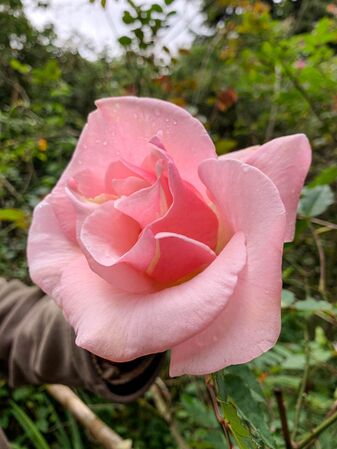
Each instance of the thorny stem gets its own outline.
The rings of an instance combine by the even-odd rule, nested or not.
[[[221,414],[218,403],[216,395],[214,386],[214,382],[211,376],[209,376],[211,375],[205,376],[205,382],[211,401],[217,421],[218,421],[222,429],[226,439],[228,445],[228,449],[233,449],[233,445],[230,438],[230,429],[228,424]]]
[[[293,447],[289,431],[288,422],[286,414],[286,411],[284,403],[282,391],[278,389],[274,391],[274,393],[276,398],[281,421],[282,431],[285,443],[285,445],[286,449],[293,449]]]

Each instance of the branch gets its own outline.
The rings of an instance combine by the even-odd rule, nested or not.
[[[315,228],[313,227],[311,223],[309,223],[309,227],[312,233],[317,249],[319,258],[320,266],[320,276],[318,289],[320,293],[324,296],[325,296],[326,290],[326,267],[325,256],[323,246]]]
[[[161,379],[157,380],[150,389],[157,409],[162,418],[165,420],[169,427],[172,435],[176,442],[179,449],[190,449],[183,437],[179,431],[175,422],[173,418],[172,413],[165,399],[168,393],[166,386]]]
[[[282,391],[278,389],[274,391],[274,393],[276,398],[279,411],[279,413],[281,421],[282,431],[285,443],[286,449],[293,449],[293,445],[291,441],[288,425],[285,406],[284,403]]]
[[[303,376],[299,391],[298,397],[295,408],[295,415],[292,435],[291,436],[293,440],[296,438],[297,431],[300,418],[301,409],[302,409],[303,402],[305,391],[307,385],[310,365],[310,355],[309,338],[308,331],[309,330],[305,329],[305,364]]]
[[[233,449],[233,446],[230,437],[230,430],[229,426],[227,422],[221,414],[220,411],[215,391],[214,386],[214,384],[211,376],[206,376],[205,379],[206,386],[209,394],[214,411],[216,418],[220,425],[222,429],[226,439],[228,445],[228,449]]]
[[[325,420],[317,427],[306,437],[302,439],[303,440],[299,442],[294,445],[295,449],[303,449],[306,447],[314,440],[325,430],[330,426],[336,421],[337,421],[337,412],[335,412],[335,413]]]
[[[46,388],[49,394],[61,404],[65,408],[69,410],[72,414],[95,439],[96,441],[106,449],[132,449],[132,440],[124,440],[95,415],[87,406],[69,387],[61,385],[47,385]]]
[[[266,129],[264,141],[268,142],[272,138],[276,122],[278,110],[278,106],[277,99],[280,91],[281,85],[281,80],[282,74],[279,65],[275,65],[274,70],[274,77],[275,77],[273,93],[271,110],[270,111],[268,124]]]
[[[313,223],[321,225],[330,229],[337,230],[337,225],[328,221],[312,217],[310,220]]]

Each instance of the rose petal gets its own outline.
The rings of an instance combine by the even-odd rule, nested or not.
[[[160,232],[171,232],[184,235],[192,239],[197,240],[207,245],[212,249],[216,247],[218,236],[218,220],[215,214],[200,196],[194,191],[192,187],[183,182],[176,168],[172,163],[168,163],[169,183],[170,188],[173,198],[173,202],[170,208],[165,215],[150,226],[151,230],[156,234]]]
[[[80,233],[80,241],[88,253],[100,264],[106,266],[111,265],[120,259],[120,257],[130,250],[137,240],[141,230],[138,223],[134,220],[126,215],[115,209],[113,201],[109,201],[95,209],[84,221]]]
[[[89,198],[93,198],[104,192],[104,182],[95,175],[92,170],[86,169],[73,174],[73,176],[68,178],[65,183],[58,184],[53,190],[49,201],[53,208],[58,221],[61,228],[68,239],[75,242],[76,240],[76,207],[74,207],[74,203],[69,196],[69,190],[67,193],[67,187],[72,189],[72,191]]]
[[[173,157],[182,177],[198,188],[204,188],[197,174],[197,168],[202,160],[216,157],[214,145],[202,124],[183,109],[165,101],[147,98],[127,97],[116,97],[98,100],[96,104],[98,109],[89,115],[87,124],[83,130],[73,157],[57,185],[65,185],[67,179],[80,170],[94,166],[96,175],[103,180],[108,163],[120,159],[139,167],[148,153],[150,140],[159,133],[163,144]]]
[[[162,188],[161,182],[161,178],[158,178],[156,182],[150,187],[142,189],[127,197],[122,197],[115,201],[115,208],[137,221],[143,228],[162,216],[166,211],[167,208],[165,195]]]
[[[92,170],[87,169],[79,172],[73,175],[71,179],[73,184],[77,191],[86,197],[93,198],[105,192],[104,179],[99,178]]]
[[[144,170],[122,160],[116,160],[109,165],[105,175],[105,191],[108,193],[112,193],[118,196],[129,195],[138,190],[149,186],[155,177]]]
[[[155,245],[154,235],[150,230],[146,230],[140,234],[140,228],[137,222],[114,208],[114,202],[110,201],[98,207],[84,220],[80,233],[79,242],[91,269],[114,287],[129,292],[148,292],[154,289],[153,282],[145,272],[155,254]]]
[[[108,98],[97,102],[98,111],[95,120],[104,122],[105,128],[107,123],[112,123],[108,127],[110,132],[105,132],[108,143],[106,147],[119,151],[124,159],[133,163],[138,166],[147,154],[149,141],[160,132],[160,139],[167,150],[173,157],[182,177],[197,187],[203,187],[197,174],[197,167],[202,160],[216,157],[213,143],[201,123],[183,109],[168,102],[147,98],[121,97],[119,98]],[[100,131],[99,138],[103,140],[102,135]],[[116,134],[114,140],[112,133]],[[119,146],[114,147],[116,142]]]
[[[216,254],[206,245],[182,235],[166,232],[156,234],[155,236],[158,246],[157,262],[149,273],[155,281],[166,283],[181,280],[185,277],[190,277],[203,269],[208,265],[216,258]]]
[[[275,139],[263,145],[255,150],[249,149],[237,152],[229,153],[225,158],[237,158],[250,165],[252,165],[259,169],[269,177],[277,187],[280,193],[281,198],[285,206],[287,215],[287,228],[285,241],[292,241],[294,234],[297,208],[300,195],[305,179],[311,163],[311,150],[309,142],[306,136],[302,134],[297,134]]]
[[[60,226],[50,202],[50,196],[48,196],[35,208],[29,234],[27,253],[30,274],[32,281],[41,287],[46,293],[53,296],[54,291],[58,284],[63,271],[73,259],[78,257],[80,251],[78,247],[66,238]]]
[[[215,320],[203,331],[173,348],[171,360],[170,373],[173,376],[185,374],[204,374],[216,371],[232,364],[245,363],[256,357],[274,345],[278,337],[280,329],[281,261],[286,221],[284,207],[277,189],[270,179],[256,168],[234,160],[206,161],[200,166],[200,175],[219,209],[219,213],[233,232],[242,231],[247,238],[247,265],[241,273],[234,294]],[[208,281],[205,277],[206,286]]]
[[[137,177],[130,177],[126,179],[113,179],[111,182],[113,191],[119,196],[125,195],[129,195],[141,189],[148,187],[149,183],[145,180]]]
[[[136,176],[144,179],[150,182],[154,180],[153,176],[145,170],[130,163],[122,159],[119,159],[112,162],[109,166],[106,172],[105,181],[108,186],[111,179],[123,179],[132,176]]]
[[[76,232],[77,240],[79,237],[79,233],[83,222],[86,218],[89,215],[100,205],[93,201],[89,201],[84,197],[80,195],[77,191],[67,187],[65,191],[73,206],[75,210],[76,214]]]
[[[62,185],[62,187],[54,189],[49,196],[49,204],[52,206],[54,215],[58,222],[58,223],[66,238],[75,243],[76,241],[76,211],[74,206],[72,202],[68,196],[66,192],[66,187]]]
[[[234,151],[223,155],[219,156],[219,160],[233,159],[241,161],[247,163],[248,158],[253,154],[260,148],[261,148],[261,145],[253,145],[255,146],[248,147],[241,150]]]
[[[204,329],[221,311],[231,295],[236,285],[238,276],[245,263],[246,255],[243,233],[237,233],[232,239],[221,254],[203,272],[183,284],[149,294],[137,295],[128,294],[117,291],[91,271],[84,260],[80,257],[64,272],[58,294],[62,299],[63,310],[67,319],[76,331],[78,345],[108,360],[125,361],[147,354],[163,351]]]

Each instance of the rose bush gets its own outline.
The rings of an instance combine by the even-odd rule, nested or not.
[[[278,338],[280,325],[281,264],[283,243],[292,239],[299,195],[311,161],[310,145],[304,135],[282,137],[257,148],[251,148],[217,158],[213,144],[202,124],[183,109],[160,100],[125,97],[104,99],[97,102],[97,110],[90,114],[71,161],[53,190],[35,209],[28,242],[28,258],[32,280],[53,297],[76,332],[78,345],[100,356],[113,361],[127,361],[143,355],[171,349],[170,375],[211,373],[228,365],[247,362],[272,347]]]

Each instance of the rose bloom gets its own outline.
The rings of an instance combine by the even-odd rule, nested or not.
[[[54,189],[35,209],[28,242],[28,258],[32,280],[55,300],[75,330],[76,344],[110,361],[123,362],[152,353],[171,350],[170,375],[175,376],[185,374],[207,374],[232,364],[245,363],[271,348],[279,336],[280,326],[281,267],[283,244],[293,238],[298,200],[311,160],[311,150],[307,139],[303,134],[281,137],[263,145],[232,153],[218,158],[212,141],[201,123],[184,110],[167,102],[148,98],[123,97],[98,100],[96,111],[90,115],[71,160]]]

